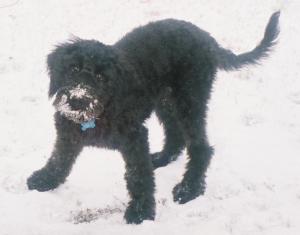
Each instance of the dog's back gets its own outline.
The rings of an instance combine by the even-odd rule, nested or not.
[[[210,63],[221,69],[228,70],[237,69],[246,64],[256,64],[262,58],[267,56],[272,47],[275,43],[279,32],[278,23],[280,12],[275,12],[271,17],[266,28],[264,37],[258,46],[251,51],[240,55],[236,55],[229,50],[224,49],[206,32],[189,22],[171,19],[163,20],[148,24],[145,26],[137,28],[123,37],[120,41],[115,44],[116,47],[124,51],[135,61],[139,61],[139,65],[147,72],[148,76],[153,75],[157,77],[170,72],[176,72],[183,66],[192,66],[194,61],[198,64],[195,60],[200,60],[204,64]],[[149,74],[150,70],[153,72]]]
[[[125,52],[133,61],[138,62],[140,67],[142,67],[146,77],[160,77],[170,73],[175,76],[179,70],[183,72],[183,67],[193,66],[194,62],[198,64],[197,60],[205,60],[205,64],[210,61],[215,64],[216,60],[215,53],[212,53],[218,45],[214,39],[207,33],[191,23],[173,19],[167,19],[151,23],[142,27],[137,28],[123,37],[115,46]]]

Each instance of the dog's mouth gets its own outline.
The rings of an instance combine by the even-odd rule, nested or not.
[[[104,107],[101,103],[96,97],[96,96],[92,94],[89,88],[84,86],[79,85],[72,88],[68,87],[64,87],[57,92],[56,97],[53,104],[56,110],[63,116],[72,121],[79,124],[93,120],[98,119],[104,111]]]

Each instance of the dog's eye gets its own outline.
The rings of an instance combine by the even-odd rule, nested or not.
[[[105,77],[102,76],[102,74],[98,73],[97,72],[96,77],[99,81],[104,82],[106,80]]]
[[[76,65],[72,66],[71,69],[72,73],[78,73],[80,71],[80,67]]]

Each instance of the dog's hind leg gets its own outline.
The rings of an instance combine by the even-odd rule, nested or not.
[[[83,147],[83,146],[76,134],[71,135],[65,129],[61,128],[62,129],[57,129],[57,139],[51,157],[43,168],[35,172],[28,178],[27,183],[29,190],[37,190],[41,192],[51,190],[57,187],[65,181],[71,170],[72,166]]]
[[[195,77],[191,76],[186,84],[183,85],[177,100],[177,105],[178,115],[186,143],[189,160],[186,167],[186,171],[181,182],[173,188],[173,196],[175,201],[181,204],[189,201],[204,193],[205,189],[205,174],[210,162],[211,157],[213,153],[213,149],[209,146],[206,133],[206,117],[207,103],[210,96],[212,81],[213,83],[213,73],[206,73],[205,69],[202,75],[200,72],[200,77]]]
[[[162,123],[164,128],[165,137],[164,146],[162,151],[151,154],[152,163],[155,169],[161,167],[165,166],[171,162],[177,159],[181,152],[185,146],[185,142],[183,136],[183,134],[178,125],[178,122],[175,116],[174,111],[175,111],[173,101],[167,98],[162,98],[156,106],[155,111],[159,119]]]

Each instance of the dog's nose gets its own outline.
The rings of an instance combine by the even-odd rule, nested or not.
[[[88,108],[89,102],[87,100],[83,99],[71,98],[73,99],[70,99],[68,103],[69,103],[69,104],[73,110],[85,110],[86,108],[87,106]]]

